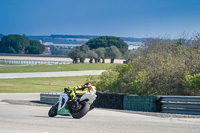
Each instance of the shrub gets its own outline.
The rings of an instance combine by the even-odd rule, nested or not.
[[[125,65],[118,66],[109,70],[101,75],[95,81],[94,78],[91,82],[96,85],[99,90],[106,92],[113,92],[134,94],[143,95],[200,95],[200,45],[192,39],[187,41],[173,40],[156,39],[154,40],[149,40],[145,43],[145,47],[140,49],[134,57],[131,62]]]

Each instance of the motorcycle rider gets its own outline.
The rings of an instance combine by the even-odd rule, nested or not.
[[[94,96],[93,99],[94,97],[93,101],[95,100],[96,96],[96,87],[91,85],[91,83],[89,82],[85,83],[84,85],[80,86],[73,87],[69,88],[68,86],[67,90],[71,91],[70,96],[70,100],[69,100],[72,104],[73,108],[78,109],[79,107],[78,101],[77,99],[86,94],[90,94]],[[94,108],[94,105],[92,103],[94,102],[91,102],[90,105],[90,110]]]

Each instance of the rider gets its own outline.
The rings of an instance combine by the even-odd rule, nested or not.
[[[78,108],[79,106],[77,99],[78,96],[79,98],[85,94],[90,94],[95,95],[95,99],[96,97],[96,87],[91,85],[91,83],[89,82],[85,83],[85,84],[81,86],[71,87],[73,88],[68,88],[66,89],[71,91],[70,96],[70,100],[71,98],[70,102],[74,103],[72,104],[74,108]],[[93,109],[95,107],[91,104],[94,102],[91,102],[90,105],[92,106],[90,106],[91,108],[89,109]]]

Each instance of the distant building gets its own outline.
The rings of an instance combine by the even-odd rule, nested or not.
[[[141,42],[127,42],[129,41],[125,42],[128,44],[128,50],[137,49],[140,47],[144,46],[145,45]]]
[[[137,49],[142,46],[129,45],[128,46],[128,50]]]

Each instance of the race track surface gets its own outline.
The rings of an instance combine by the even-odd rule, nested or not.
[[[170,118],[163,118],[143,115],[114,110],[98,109],[96,108],[88,113],[86,116],[81,119],[74,119],[70,116],[57,116],[54,118],[48,118],[47,114],[50,107],[51,106],[28,101],[39,100],[39,94],[24,94],[12,94],[0,93],[0,133],[64,133],[62,132],[71,133],[200,133],[200,121],[190,121],[178,119]],[[12,102],[6,102],[8,101],[14,101]]]

